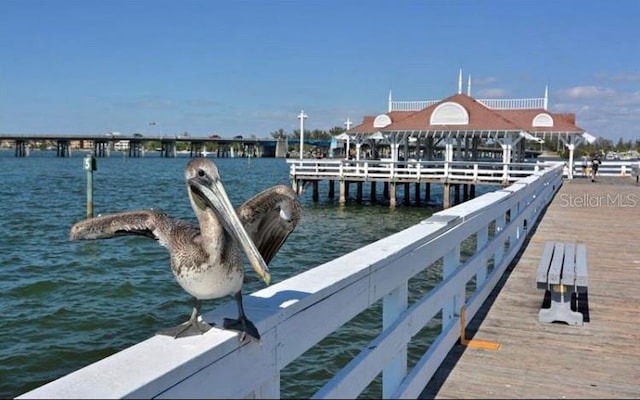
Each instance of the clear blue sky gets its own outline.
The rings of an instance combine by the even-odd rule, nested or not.
[[[578,125],[595,135],[615,140],[640,138],[640,1],[610,1],[450,0],[446,1],[266,0],[223,1],[219,0],[75,0],[0,0],[0,133],[103,133],[110,131],[173,134],[188,132],[194,136],[243,134],[263,137],[280,128],[290,132],[299,128],[298,114],[302,108],[308,116],[304,129],[323,129],[342,126],[347,118],[359,123],[363,116],[385,113],[390,89],[395,100],[419,100],[440,99],[456,93],[459,68],[463,69],[465,93],[467,77],[471,73],[473,97],[543,97],[545,85],[549,84],[551,112],[575,112]]]

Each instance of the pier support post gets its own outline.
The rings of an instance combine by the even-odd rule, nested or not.
[[[430,200],[430,182],[426,182],[425,185],[425,201],[427,205],[429,204]]]
[[[340,180],[339,183],[339,204],[342,205],[346,204],[346,181],[344,180]]]
[[[27,142],[23,140],[16,140],[15,143],[15,157],[27,157],[29,152],[28,150],[29,148]]]
[[[57,141],[57,156],[60,157],[70,157],[70,140],[67,140],[61,139]]]
[[[414,192],[415,200],[416,204],[419,205],[421,204],[421,200],[420,193],[421,192],[420,187],[420,183],[416,181],[414,189],[415,193]]]
[[[328,197],[332,199],[335,197],[335,180],[331,179],[330,181],[329,179],[329,186]]]
[[[404,203],[405,205],[409,205],[410,203],[410,183],[404,183]]]
[[[443,208],[446,209],[450,207],[451,206],[450,199],[450,184],[448,183],[444,183],[443,186]]]
[[[370,186],[370,200],[372,204],[375,204],[376,202],[377,195],[376,190],[377,182],[375,181],[371,181]]]
[[[312,197],[313,201],[316,201],[316,203],[319,199],[319,181],[315,180],[312,183],[313,190]]]
[[[460,192],[460,184],[454,184],[454,205],[459,204],[461,199]]]
[[[389,182],[388,186],[389,190],[389,204],[390,208],[395,208],[397,204],[396,203],[396,183],[394,182]]]
[[[356,195],[357,201],[360,205],[362,203],[363,195],[363,182],[357,182],[357,190]]]

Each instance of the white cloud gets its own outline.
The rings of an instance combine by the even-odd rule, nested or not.
[[[488,85],[497,82],[497,78],[493,77],[487,77],[475,78],[471,76],[472,85]]]
[[[617,92],[612,89],[594,86],[579,86],[574,88],[564,89],[555,93],[560,101],[555,103],[552,96],[551,110],[557,112],[568,112],[576,114],[576,121],[578,125],[594,135],[616,141],[620,138],[627,140],[633,140],[640,139],[640,92]]]
[[[614,95],[617,93],[612,89],[603,87],[595,86],[578,86],[574,87],[561,90],[557,93],[562,97],[574,99],[583,99],[596,98],[609,97]]]
[[[598,73],[595,75],[597,79],[605,81],[620,82],[635,82],[640,81],[640,72],[623,72],[619,73],[614,73],[616,74],[608,73]]]
[[[499,88],[489,88],[485,89],[482,89],[477,92],[477,97],[480,98],[502,98],[509,95],[510,92],[508,90]]]

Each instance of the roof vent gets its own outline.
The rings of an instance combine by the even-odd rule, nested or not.
[[[534,127],[553,127],[553,119],[549,114],[545,113],[540,113],[533,118],[532,125]]]
[[[469,125],[469,116],[467,110],[460,104],[453,102],[445,102],[436,107],[431,116],[430,123],[432,125]]]
[[[385,114],[380,114],[382,115],[379,115],[375,118],[373,123],[373,127],[378,128],[383,128],[391,124],[391,120],[389,116]]]

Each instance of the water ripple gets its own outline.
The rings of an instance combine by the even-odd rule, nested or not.
[[[0,398],[14,397],[150,337],[163,328],[181,323],[189,317],[193,300],[176,283],[170,271],[168,252],[154,241],[144,238],[126,237],[95,242],[69,242],[69,229],[73,223],[86,217],[86,175],[82,168],[82,154],[76,153],[69,159],[60,159],[47,152],[35,152],[27,159],[15,159],[12,152],[0,151],[0,237],[0,264],[3,271],[0,290]],[[277,282],[321,264],[412,225],[429,216],[434,210],[428,207],[401,207],[393,212],[384,206],[350,205],[341,207],[325,197],[315,204],[308,193],[302,197],[304,218],[272,262],[273,280]],[[150,157],[135,160],[113,157],[98,160],[98,169],[94,174],[94,214],[137,209],[162,209],[177,217],[196,222],[187,199],[183,173],[187,159]],[[284,370],[282,376],[282,397],[309,397],[380,330],[380,310],[375,307],[347,324]],[[290,184],[287,164],[282,159],[215,159],[233,204],[238,205],[253,194],[275,184]],[[246,293],[264,286],[249,274]],[[231,299],[206,301],[206,310]],[[328,191],[321,186],[321,197]],[[17,169],[21,174],[9,173]]]

